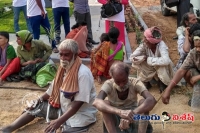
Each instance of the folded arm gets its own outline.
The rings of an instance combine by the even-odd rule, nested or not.
[[[117,115],[124,119],[128,119],[129,121],[133,121],[132,117],[133,115],[133,111],[131,110],[125,110],[119,109],[110,105],[111,104],[106,103],[106,101],[104,100],[107,96],[107,94],[103,91],[101,90],[99,94],[93,103],[93,107],[94,105],[99,111],[108,113]]]
[[[145,99],[143,103],[133,110],[134,114],[141,114],[147,112],[148,112],[153,109],[154,105],[155,107],[156,102],[155,98],[146,90],[144,91],[143,91],[141,95],[142,95],[144,99]]]
[[[144,45],[142,44],[140,44],[138,48],[137,46],[137,49],[131,54],[129,59],[131,60],[129,61],[134,61],[134,58],[138,56],[145,55],[146,55],[145,52]]]
[[[168,48],[165,46],[161,46],[159,47],[160,57],[148,57],[147,60],[148,65],[153,66],[164,66],[169,65],[171,61],[169,57]]]

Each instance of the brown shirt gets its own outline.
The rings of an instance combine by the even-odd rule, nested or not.
[[[196,48],[195,48],[191,50],[184,61],[181,67],[181,69],[190,70],[188,69],[195,68],[199,71],[200,71],[200,52],[198,52],[197,53]]]
[[[146,88],[141,81],[135,78],[129,78],[129,90],[128,97],[124,100],[119,99],[118,96],[116,89],[113,86],[114,80],[112,79],[106,81],[101,88],[101,90],[102,90],[107,94],[109,102],[112,104],[110,105],[121,109],[135,109],[133,108],[137,107],[137,101],[138,99],[137,94],[138,94],[142,95],[141,94],[145,89],[146,91]]]

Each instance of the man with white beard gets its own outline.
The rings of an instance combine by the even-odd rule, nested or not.
[[[62,124],[62,132],[67,133],[71,133],[83,131],[87,131],[90,125],[96,121],[96,117],[95,115],[97,111],[92,105],[93,102],[96,96],[96,94],[93,77],[91,72],[89,68],[81,63],[81,59],[77,56],[78,52],[78,45],[74,40],[70,39],[66,39],[59,45],[60,63],[56,76],[52,83],[48,89],[45,94],[44,94],[38,99],[38,103],[36,107],[30,107],[18,118],[14,122],[7,126],[2,129],[2,132],[11,132],[19,128],[32,121],[36,117],[43,117],[47,119],[54,119],[50,123],[45,130],[45,133],[55,132]],[[48,102],[51,106],[48,114],[47,113]],[[62,112],[60,117],[58,117],[58,112],[59,108]],[[38,108],[41,109],[38,112]],[[50,118],[46,118],[47,115]]]
[[[110,71],[109,71],[112,78],[106,81],[101,88],[101,90],[98,95],[93,104],[98,110],[102,112],[104,122],[106,127],[104,133],[108,133],[106,132],[113,133],[151,133],[153,129],[148,120],[140,119],[138,124],[138,121],[134,119],[136,115],[142,114],[144,115],[148,115],[150,110],[152,110],[156,103],[156,101],[154,97],[150,94],[144,85],[141,81],[135,78],[131,78],[127,76],[129,76],[129,69],[130,69],[125,63],[121,62],[116,62],[110,67]],[[139,94],[144,98],[139,101],[137,101],[138,99],[137,94]],[[108,100],[105,100],[106,97],[108,97]]]

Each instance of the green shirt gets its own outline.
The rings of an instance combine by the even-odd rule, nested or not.
[[[116,53],[115,57],[114,55],[114,60],[123,60],[123,46],[122,49]],[[109,54],[110,55],[114,53],[114,52],[111,48]]]
[[[8,45],[6,53],[6,58],[8,59],[12,59],[16,57],[17,56],[15,50],[12,45]]]
[[[45,61],[47,61],[49,58],[52,52],[52,51],[51,47],[46,44],[42,41],[38,40],[32,40],[31,43],[31,49],[32,50],[28,51],[22,46],[20,44],[17,48],[17,54],[20,59],[21,64],[28,61],[38,59],[36,58],[40,58],[44,60]]]

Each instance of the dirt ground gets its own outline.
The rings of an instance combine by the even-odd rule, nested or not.
[[[199,133],[200,114],[191,112],[190,108],[187,104],[188,101],[187,90],[190,91],[192,90],[185,87],[180,88],[176,88],[175,91],[171,97],[169,105],[164,105],[160,99],[155,107],[150,113],[150,115],[155,114],[161,117],[162,112],[166,111],[172,116],[174,114],[181,115],[185,113],[187,114],[189,113],[193,114],[195,119],[193,123],[188,120],[183,121],[181,120],[177,121],[169,120],[167,124],[165,121],[164,130],[162,125],[161,120],[155,121],[157,120],[151,121],[154,130],[153,133],[184,133],[188,132],[193,133]],[[162,31],[163,35],[163,39],[166,43],[169,48],[170,57],[175,64],[179,57],[177,51],[177,47],[176,40],[171,39],[175,36],[176,24],[176,15],[165,17],[161,15],[159,7],[159,0],[131,0],[131,1],[137,9],[142,17],[146,23],[148,27],[154,26],[158,26]],[[17,89],[11,89],[11,86],[15,86],[17,88],[23,86],[27,87],[31,89],[38,88],[36,85],[30,83],[24,82],[18,83],[5,83],[6,88],[0,88],[0,128],[10,123],[14,120],[20,115],[23,110],[23,106],[22,101],[23,101],[23,97],[30,94],[40,95],[47,89],[41,90],[34,90],[36,91],[31,90]],[[31,123],[20,129],[15,132],[19,133],[42,133],[47,125],[43,119],[36,119]],[[98,111],[97,116],[97,122],[91,127],[87,133],[103,133],[102,126],[102,118],[100,113]],[[155,85],[149,90],[156,100],[159,100],[160,94],[157,85]],[[135,33],[130,33],[128,34],[133,50],[137,47],[135,39]],[[97,93],[99,92],[101,85],[95,82]]]

